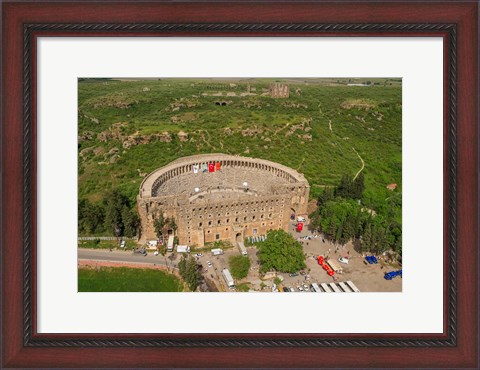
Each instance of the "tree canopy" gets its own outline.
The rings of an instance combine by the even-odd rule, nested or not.
[[[231,256],[229,259],[229,263],[230,271],[232,275],[235,279],[241,279],[246,277],[250,268],[250,260],[247,256],[237,255],[235,256]]]
[[[323,232],[328,239],[344,244],[351,240],[356,239],[362,241],[359,245],[361,250],[376,253],[380,253],[391,249],[401,254],[402,249],[401,245],[402,225],[395,220],[394,207],[401,207],[401,196],[394,195],[386,199],[385,206],[375,210],[369,209],[361,204],[364,188],[364,177],[361,173],[355,180],[348,176],[343,176],[338,186],[334,188],[326,188],[317,200],[317,210],[310,215],[312,227]]]
[[[189,255],[188,258],[183,254],[178,266],[180,274],[189,287],[190,291],[195,291],[199,284],[201,275],[197,265],[196,261],[193,257]]]
[[[127,197],[117,190],[112,190],[101,203],[92,203],[86,199],[80,199],[78,207],[78,226],[80,234],[97,234],[106,232],[116,236],[121,236],[132,237],[136,235],[139,224],[139,219],[135,210],[132,210],[132,205]]]
[[[273,270],[290,273],[296,272],[306,267],[304,254],[302,245],[289,234],[282,230],[270,230],[267,234],[267,238],[265,241],[258,244],[259,248],[258,256],[261,264],[261,271],[265,272]]]

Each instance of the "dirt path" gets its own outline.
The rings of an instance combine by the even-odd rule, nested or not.
[[[355,148],[352,147],[353,151],[355,152],[362,163],[362,167],[361,168],[356,174],[353,179],[354,181],[358,176],[363,170],[365,166],[364,160],[362,158],[358,153]]]

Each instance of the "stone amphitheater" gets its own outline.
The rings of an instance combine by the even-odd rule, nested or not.
[[[267,160],[222,154],[206,154],[180,158],[146,176],[140,187],[137,203],[142,226],[141,241],[156,239],[153,223],[155,218],[162,213],[164,217],[174,218],[177,225],[176,235],[179,239],[179,244],[202,247],[207,243],[219,240],[228,240],[234,244],[248,236],[265,235],[268,230],[275,229],[287,230],[291,214],[306,215],[310,187],[304,176],[291,168]]]

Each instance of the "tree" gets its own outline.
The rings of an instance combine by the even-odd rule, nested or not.
[[[154,228],[158,239],[160,239],[162,237],[163,233],[163,229],[165,225],[165,219],[163,215],[163,210],[160,210],[159,214],[155,217],[154,222]]]
[[[195,260],[192,256],[188,256],[188,258],[184,255],[183,255],[178,265],[179,270],[180,274],[189,287],[190,291],[195,291],[199,284],[201,275],[197,264]]]
[[[335,197],[333,188],[325,188],[323,192],[320,195],[317,200],[317,205],[320,209],[321,208],[329,201],[334,199]]]
[[[338,186],[335,189],[335,196],[340,197],[346,198],[351,198],[352,192],[352,185],[353,179],[352,177],[347,175],[343,175]]]
[[[104,231],[104,225],[105,213],[102,205],[94,204],[85,199],[80,199],[78,205],[78,229],[79,233],[84,233],[89,235],[99,233]]]
[[[258,255],[261,266],[261,271],[265,272],[273,270],[290,273],[296,272],[306,267],[304,254],[302,245],[289,234],[282,230],[270,230],[267,234],[267,239],[263,242],[259,244],[259,250]]]
[[[231,256],[229,259],[229,263],[230,271],[232,275],[235,279],[240,279],[245,278],[248,274],[250,267],[250,259],[247,257],[241,255],[237,255],[235,256]]]
[[[135,211],[133,211],[129,200],[127,196],[121,193],[116,188],[106,196],[104,203],[105,215],[104,224],[106,230],[111,230],[114,235],[121,236],[128,234],[127,236],[135,236],[139,222],[139,218]]]
[[[178,227],[176,223],[174,218],[172,216],[170,223],[170,227],[173,231],[175,234]]]
[[[132,237],[136,235],[137,234],[137,230],[139,223],[139,219],[137,214],[131,210],[125,205],[124,204],[122,211],[122,222],[124,226],[124,235],[127,237]]]
[[[362,171],[353,181],[352,198],[356,199],[360,199],[363,197],[363,193],[365,188],[364,179],[364,175]]]

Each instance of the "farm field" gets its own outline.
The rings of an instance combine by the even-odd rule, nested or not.
[[[78,268],[78,291],[81,292],[183,292],[183,284],[176,276],[158,270],[120,267],[101,267],[97,269],[83,268]]]
[[[133,208],[140,183],[146,174],[180,157],[204,153],[224,153],[266,159],[286,165],[304,174],[311,186],[310,197],[315,200],[325,187],[337,185],[343,175],[354,176],[362,171],[365,179],[365,189],[362,201],[366,207],[377,211],[388,208],[393,210],[395,220],[401,223],[402,161],[402,92],[401,79],[225,79],[156,79],[142,80],[80,79],[78,85],[78,185],[79,199],[85,199],[93,203],[101,203],[108,192],[115,188],[128,197]],[[290,97],[276,99],[269,96],[268,89],[271,82],[289,83]],[[398,184],[394,192],[385,188],[390,183]],[[395,203],[385,201],[395,197]]]

